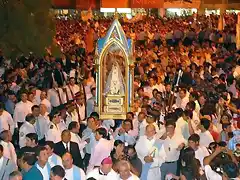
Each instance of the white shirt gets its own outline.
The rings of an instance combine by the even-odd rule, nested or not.
[[[33,105],[33,103],[29,101],[28,101],[25,103],[21,101],[18,103],[17,103],[15,108],[13,118],[15,123],[17,124],[17,122],[23,122],[21,123],[25,122],[25,118],[28,114],[32,113],[31,108]]]
[[[85,140],[89,138],[90,140],[91,141],[87,144],[86,145],[85,147],[86,153],[91,154],[92,149],[94,148],[96,144],[96,140],[94,134],[91,129],[87,127],[83,132],[83,135],[82,140]]]
[[[77,104],[77,107],[79,111],[80,119],[83,120],[86,118],[85,105],[84,104],[81,106]],[[77,113],[77,117],[78,119],[78,115]]]
[[[199,134],[201,132],[199,128],[198,127],[199,123],[200,125],[200,121],[199,116],[196,111],[193,111],[193,118],[191,120],[191,124],[194,131],[194,133]]]
[[[59,96],[57,92],[57,90],[56,90],[52,88],[53,89],[49,89],[47,95],[48,93],[48,98],[47,98],[50,102],[53,107],[58,107],[60,104]],[[57,88],[59,92],[62,103],[66,103],[67,102],[66,97],[66,95],[61,88]]]
[[[161,83],[159,84],[156,85],[156,86],[158,90],[158,91],[163,92],[165,91],[165,86]]]
[[[3,110],[3,112],[1,116],[0,117],[0,132],[4,131],[5,130],[10,130],[13,135],[14,132],[15,124],[11,115],[7,111]]]
[[[167,137],[164,141],[164,146],[166,154],[166,162],[170,162],[177,161],[179,159],[180,151],[177,150],[178,146],[183,143],[185,144],[185,140],[182,135],[181,135],[178,133],[174,133],[173,137],[171,139],[168,135]]]
[[[196,106],[195,105],[195,110],[194,110],[197,114],[199,117],[201,106],[200,108],[200,104],[199,104],[198,100],[196,100],[194,101]]]
[[[140,123],[139,121],[139,125],[137,126],[139,126],[138,130],[139,132],[138,131],[139,135],[140,136],[144,136],[145,134],[146,127],[148,124],[145,119]]]
[[[0,159],[0,169],[2,169],[3,163],[4,158],[2,156]]]
[[[81,152],[81,157],[83,158],[84,157],[84,153],[83,150],[85,147],[87,143],[87,142],[82,140],[78,134],[71,132],[71,141],[77,143],[79,148],[80,154]]]
[[[19,145],[21,149],[22,147],[26,146],[26,135],[30,133],[37,133],[35,128],[34,125],[33,125],[28,122],[26,122],[20,127],[19,132]]]
[[[148,136],[141,136],[137,142],[135,147],[139,158],[142,162],[144,164],[145,164],[144,157],[149,156],[149,155],[153,157],[153,162],[150,168],[157,167],[161,168],[159,167],[161,166],[164,161],[165,163],[166,154],[163,146],[159,149],[158,149],[153,145],[157,142],[155,141],[159,141],[156,143],[161,143],[163,144],[163,141],[161,140],[159,140],[154,137],[154,138],[150,140],[146,137]]]
[[[195,158],[199,160],[201,164],[202,168],[204,168],[203,161],[203,159],[207,156],[209,156],[209,153],[206,147],[200,146],[199,146],[197,150],[195,152]]]
[[[110,156],[110,154],[113,148],[113,142],[105,139],[103,138],[101,138],[96,144],[96,145],[92,150],[91,157],[89,162],[88,171],[93,169],[94,166],[100,166],[103,159]]]
[[[48,114],[49,113],[50,113],[52,109],[52,106],[49,100],[45,98],[45,99],[42,100],[40,104],[44,104],[46,106]]]
[[[59,126],[59,124],[57,125],[53,124],[55,123],[50,122],[46,135],[45,134],[46,141],[53,141],[55,143],[59,142],[60,140],[61,142],[61,134],[62,132]]]
[[[40,140],[44,138],[46,133],[47,133],[49,127],[50,121],[48,115],[48,113],[45,113],[45,115],[40,115],[42,114],[39,115],[35,124],[36,129],[37,131],[39,141]]]
[[[17,157],[15,149],[12,143],[10,142],[6,143],[8,142],[1,141],[0,143],[3,147],[3,156],[9,159],[14,163],[17,164]]]
[[[60,157],[57,155],[53,153],[48,159],[48,163],[50,164],[51,168],[57,165],[63,166],[62,165],[62,161],[61,157]]]
[[[45,168],[40,167],[37,163],[36,166],[40,171],[43,177],[43,180],[49,180],[50,178],[50,176],[48,172],[47,164],[43,167]]]
[[[108,131],[112,128],[110,127],[113,127],[115,126],[115,121],[113,120],[105,120],[102,122],[102,126],[104,126]]]
[[[182,99],[178,96],[177,95],[176,104],[177,108],[183,108],[181,109],[185,110],[185,108],[188,102],[189,102],[189,98],[187,96]]]
[[[175,128],[176,133],[178,133],[182,135],[187,141],[190,136],[188,124],[181,116],[180,119],[179,117],[176,123],[176,130]]]
[[[205,174],[207,178],[207,180],[222,180],[222,178],[219,174],[212,170],[212,169],[210,165],[206,165],[205,167],[204,165]]]
[[[73,100],[74,97],[76,93],[78,93],[80,91],[80,87],[78,85],[74,84],[73,86],[71,85],[67,85],[66,88],[67,98],[68,96],[69,100]],[[72,95],[73,93],[73,97]]]
[[[205,131],[205,132],[202,133],[202,132],[199,134],[200,138],[200,146],[208,147],[211,142],[214,142],[214,140],[210,132],[209,131]]]
[[[73,167],[69,169],[65,169],[65,174],[66,172],[65,177],[66,179],[69,180],[79,180],[75,178],[74,179],[73,168]],[[83,170],[80,168],[76,166],[74,167],[77,168],[79,170],[81,178],[81,180],[85,180],[86,178],[86,176]]]
[[[120,140],[125,143],[128,143],[128,145],[134,145],[136,142],[137,132],[133,130],[130,130],[127,134],[126,132],[121,134],[120,135],[119,131],[121,127],[119,128],[117,128],[114,133],[114,135],[113,135],[115,140]]]
[[[131,173],[131,176],[126,180],[140,180],[139,177],[138,177],[135,175]],[[120,177],[119,175],[119,180],[124,180]]]
[[[106,176],[100,174],[99,172],[99,168],[96,168],[94,169],[87,174],[86,179],[91,178],[91,177],[96,179],[99,180],[118,180],[119,178],[118,174],[112,169],[111,170]]]

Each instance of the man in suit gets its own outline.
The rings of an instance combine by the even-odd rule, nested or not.
[[[83,168],[83,163],[79,149],[78,144],[70,141],[71,139],[71,134],[69,130],[64,130],[61,135],[61,141],[55,144],[54,153],[60,156],[61,157],[67,152],[68,152],[72,155],[73,159],[73,164],[81,168]]]
[[[0,178],[1,180],[5,180],[9,179],[10,172],[11,174],[12,172],[17,170],[17,167],[15,163],[13,163],[10,159],[3,157],[3,150],[4,150],[2,145],[0,145]]]

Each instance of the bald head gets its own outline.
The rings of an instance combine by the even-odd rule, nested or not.
[[[121,179],[127,179],[131,176],[130,165],[128,161],[123,160],[118,163],[118,168]]]
[[[150,124],[146,126],[146,130],[145,133],[148,138],[153,138],[153,137],[156,133],[156,129],[154,125],[152,124]]]
[[[73,160],[72,155],[68,152],[66,153],[62,156],[62,162],[65,169],[69,169],[72,168],[73,164]]]

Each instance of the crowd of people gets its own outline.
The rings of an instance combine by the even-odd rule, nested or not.
[[[216,180],[239,179],[240,143],[240,51],[236,47],[236,32],[235,25],[238,17],[234,14],[225,14],[225,25],[224,30],[218,30],[218,15],[212,15],[208,17],[195,15],[191,16],[170,18],[144,17],[133,23],[119,19],[127,37],[133,39],[135,43],[134,96],[134,105],[131,112],[126,112],[126,120],[102,120],[94,109],[96,94],[94,56],[96,41],[105,35],[114,18],[103,18],[96,20],[83,21],[74,19],[56,19],[57,32],[55,39],[62,51],[61,57],[55,57],[51,55],[50,51],[42,57],[36,57],[32,53],[27,56],[21,56],[15,62],[11,62],[0,53],[0,100],[0,179],[5,180],[63,180],[173,180]]]

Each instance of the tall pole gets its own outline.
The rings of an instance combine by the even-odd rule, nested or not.
[[[237,49],[240,49],[240,13],[238,13],[238,21],[236,27],[236,45]]]

